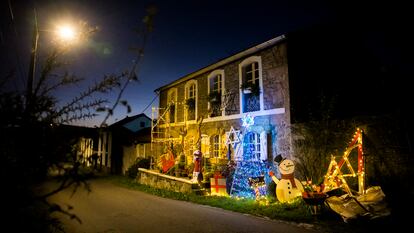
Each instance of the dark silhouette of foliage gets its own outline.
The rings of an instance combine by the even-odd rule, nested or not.
[[[150,168],[150,164],[151,160],[150,158],[137,158],[134,163],[134,164],[129,167],[126,172],[126,175],[131,178],[135,179],[137,176],[138,172],[138,168],[143,168],[148,169]]]
[[[49,202],[48,198],[66,189],[72,189],[74,194],[79,187],[91,191],[87,180],[94,176],[93,170],[84,170],[76,153],[75,145],[78,139],[66,131],[62,125],[95,117],[100,112],[106,114],[101,126],[103,126],[119,104],[126,107],[129,113],[131,108],[127,101],[122,96],[129,83],[138,81],[137,71],[143,55],[148,33],[152,30],[152,23],[156,8],[149,8],[144,20],[144,26],[140,33],[141,44],[134,64],[131,70],[116,74],[107,75],[89,87],[82,91],[70,101],[64,104],[60,103],[54,94],[63,88],[72,85],[77,85],[84,80],[65,71],[65,59],[66,48],[55,48],[45,60],[40,71],[33,81],[33,89],[26,92],[19,89],[11,89],[9,83],[14,77],[14,71],[0,78],[0,148],[1,174],[6,188],[3,192],[5,219],[4,229],[13,229],[13,232],[38,232],[63,231],[64,227],[57,218],[51,217],[52,213],[58,212],[80,222],[82,221],[72,212],[73,206],[62,206]],[[43,184],[50,178],[51,171],[61,171],[52,177],[58,185],[49,190],[43,188]],[[108,93],[118,91],[116,99],[110,107],[105,106],[111,103],[107,99],[97,97],[97,94]],[[90,29],[85,33],[90,34],[96,29]]]

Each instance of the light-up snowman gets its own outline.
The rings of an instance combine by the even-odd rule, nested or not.
[[[298,179],[294,178],[294,173],[295,167],[293,161],[288,159],[284,159],[280,154],[273,160],[279,164],[278,167],[281,174],[281,178],[280,180],[276,177],[272,171],[268,172],[274,182],[276,183],[276,193],[277,199],[281,202],[288,202],[299,196],[301,196],[303,191],[304,191],[303,187],[301,183]]]

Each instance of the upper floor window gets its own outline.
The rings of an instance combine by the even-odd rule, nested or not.
[[[196,119],[197,99],[197,84],[196,80],[191,80],[185,84],[185,110],[184,112],[186,121],[187,120],[194,120]]]
[[[175,88],[173,88],[168,91],[167,100],[167,107],[168,111],[167,116],[167,122],[171,123],[175,123],[176,121],[176,112],[177,94],[177,89]]]
[[[220,116],[224,114],[224,110],[222,107],[222,102],[224,91],[224,70],[216,70],[209,74],[208,76],[208,94],[209,92],[208,100],[209,104],[210,114],[211,117]]]
[[[263,108],[263,103],[262,82],[261,57],[257,56],[253,56],[246,59],[240,63],[239,67],[240,77],[240,99],[241,113],[259,111]]]

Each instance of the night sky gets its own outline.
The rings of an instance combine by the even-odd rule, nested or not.
[[[46,30],[56,19],[67,18],[74,20],[82,20],[100,29],[84,45],[75,47],[68,55],[70,63],[67,69],[78,76],[86,78],[86,83],[102,78],[106,74],[118,73],[131,69],[135,57],[130,48],[138,45],[139,39],[133,29],[141,26],[146,7],[153,4],[158,9],[154,23],[154,29],[149,38],[144,57],[138,72],[139,83],[134,83],[129,86],[124,96],[132,106],[130,116],[144,112],[151,117],[151,107],[146,108],[155,97],[154,89],[211,64],[221,59],[282,34],[313,27],[319,25],[341,23],[364,30],[368,41],[372,41],[372,47],[384,62],[409,65],[410,60],[405,58],[408,53],[402,46],[411,43],[410,23],[408,7],[399,5],[394,1],[393,5],[383,3],[367,4],[352,4],[351,0],[339,6],[322,1],[219,1],[82,1],[46,1],[17,1],[9,0],[14,16],[12,21],[8,1],[1,1],[1,66],[0,75],[5,76],[12,68],[16,70],[15,88],[24,87],[26,82],[34,6],[38,14],[39,28]],[[39,44],[39,58],[44,57],[50,47],[51,36],[47,32],[41,32]],[[55,94],[63,103],[86,87],[81,85],[61,91]],[[126,108],[119,107],[108,123],[123,119],[126,115]],[[99,125],[101,117],[92,121],[78,122],[77,124],[90,126]],[[152,104],[158,106],[158,98]],[[350,32],[350,37],[356,36]]]

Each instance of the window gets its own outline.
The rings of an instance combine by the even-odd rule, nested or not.
[[[185,113],[185,120],[194,120],[196,119],[197,101],[197,84],[196,80],[190,80],[190,81],[186,83],[185,88]]]
[[[192,137],[187,138],[184,142],[185,143],[184,146],[185,153],[188,157],[187,161],[191,161],[193,160],[194,146],[195,146],[194,143],[194,138]]]
[[[208,158],[210,157],[210,141],[209,141],[210,139],[208,135],[202,134],[201,137],[201,152],[203,153],[203,157]]]
[[[222,87],[222,76],[223,75],[219,74],[211,78],[210,79],[210,92],[216,92],[221,93]]]
[[[253,84],[258,85],[259,83],[259,73],[258,62],[254,62],[250,64],[249,64],[244,67],[245,77],[245,81],[250,84]]]
[[[175,123],[176,121],[176,112],[177,94],[177,89],[175,88],[173,88],[168,91],[167,102],[167,108],[169,108],[169,111],[167,115],[167,122],[171,123]]]
[[[221,144],[220,135],[215,135],[211,137],[212,139],[212,146],[213,144],[212,150],[212,154],[214,158],[219,158],[221,154]]]
[[[210,117],[220,116],[224,114],[224,110],[222,107],[222,97],[224,93],[224,70],[216,70],[209,74],[208,76],[208,91],[209,95],[208,98],[210,113]]]
[[[241,113],[260,111],[263,107],[262,79],[261,70],[261,57],[257,56],[253,56],[246,59],[240,63],[239,67],[240,77],[239,75],[240,83],[240,97]]]
[[[256,133],[252,132],[250,132],[246,134],[243,145],[244,153],[243,160],[250,160],[259,161],[261,157],[261,149],[262,151],[261,144],[260,135]]]

